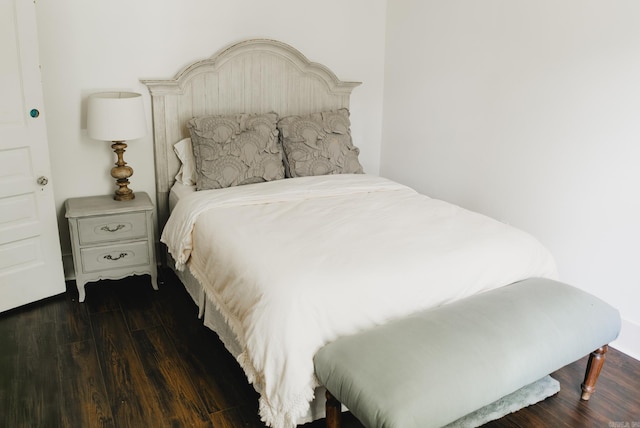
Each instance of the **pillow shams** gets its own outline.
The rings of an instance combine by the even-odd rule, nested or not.
[[[283,148],[287,177],[297,177],[334,174],[363,173],[363,169],[358,159],[359,149],[353,145],[350,130],[349,110],[345,109],[315,113],[305,116],[290,116],[282,119],[277,123]]]
[[[174,151],[181,162],[181,165],[178,173],[175,177],[176,181],[185,185],[191,186],[195,185],[197,176],[195,168],[195,160],[193,154],[191,140],[190,138],[184,138],[173,146]]]
[[[265,114],[245,114],[210,116],[194,118],[187,123],[191,136],[197,179],[197,190],[214,189],[275,180],[284,178],[284,169],[276,125],[278,117],[275,112]]]

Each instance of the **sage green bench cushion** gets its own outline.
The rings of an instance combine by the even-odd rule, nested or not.
[[[546,279],[533,278],[409,316],[355,335],[341,338],[323,347],[314,358],[316,374],[320,382],[354,414],[367,427],[423,428],[443,426],[504,396],[584,356],[615,339],[620,331],[620,317],[618,311],[598,298],[566,284]]]

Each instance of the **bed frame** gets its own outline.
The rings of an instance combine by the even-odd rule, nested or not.
[[[161,231],[169,215],[168,195],[180,166],[179,161],[173,150],[173,145],[180,140],[189,136],[186,123],[190,118],[205,115],[276,112],[281,117],[349,107],[350,96],[353,88],[362,83],[340,81],[331,70],[320,64],[309,61],[301,52],[282,42],[265,39],[251,39],[234,44],[203,60],[197,61],[185,67],[171,79],[145,79],[141,80],[149,89],[152,100],[153,126],[158,220],[158,226]]]
[[[183,68],[171,79],[142,79],[151,94],[152,104],[158,227],[161,232],[169,216],[169,193],[179,169],[180,163],[173,149],[173,145],[190,134],[185,124],[190,118],[204,115],[277,112],[281,117],[349,107],[351,91],[362,83],[340,81],[332,71],[323,65],[309,61],[301,52],[282,42],[265,39],[251,39],[234,44],[221,50],[209,58],[195,62]],[[202,287],[189,270],[175,272],[199,310],[199,316],[203,318],[204,325],[216,332],[229,352],[236,357],[240,353],[235,337],[214,304],[209,303]],[[162,264],[173,269],[173,264],[165,246],[161,246],[160,259]],[[324,400],[320,399],[313,405],[312,414],[324,414]],[[315,394],[319,397],[324,397],[324,388],[320,387]]]

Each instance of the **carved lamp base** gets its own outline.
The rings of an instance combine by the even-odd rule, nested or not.
[[[132,190],[127,187],[131,182],[127,179],[133,175],[133,169],[127,165],[123,159],[123,155],[127,146],[123,141],[114,141],[111,147],[117,155],[117,161],[114,168],[111,169],[111,176],[116,179],[116,183],[118,188],[115,192],[114,199],[118,201],[125,201],[134,199],[135,196]]]

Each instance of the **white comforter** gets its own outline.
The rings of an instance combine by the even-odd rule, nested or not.
[[[338,175],[289,179],[219,190],[197,192],[180,201],[170,217],[161,238],[181,268],[185,263],[204,286],[205,292],[227,319],[243,350],[238,360],[260,395],[260,411],[263,421],[275,428],[293,427],[307,415],[316,383],[312,358],[319,348],[340,336],[353,333],[421,309],[432,307],[533,276],[556,277],[556,266],[548,251],[530,235],[507,225],[448,203],[426,197],[405,186],[382,178],[366,175]]]

